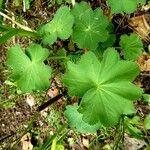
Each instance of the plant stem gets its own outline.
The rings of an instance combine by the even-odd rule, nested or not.
[[[124,117],[123,115],[120,119],[119,124],[119,129],[116,131],[119,131],[118,139],[117,139],[116,143],[113,148],[114,150],[118,150],[117,149],[121,140],[123,143],[124,139],[124,131],[125,133],[124,129],[125,131],[124,126]]]

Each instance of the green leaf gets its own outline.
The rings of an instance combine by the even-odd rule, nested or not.
[[[140,98],[142,94],[142,90],[131,83],[139,73],[139,68],[137,64],[133,62],[120,60],[117,52],[113,48],[109,48],[104,52],[103,59],[100,63],[97,58],[93,52],[89,52],[82,56],[80,60],[77,64],[71,63],[73,62],[68,62],[68,71],[64,76],[63,81],[68,88],[70,96],[78,96],[82,98],[78,111],[83,114],[83,120],[88,123],[92,125],[98,123],[99,121],[105,126],[111,126],[117,123],[119,118],[121,114],[126,114],[133,113],[134,109],[132,101]]]
[[[75,22],[80,21],[82,17],[85,13],[87,13],[92,10],[90,6],[91,5],[89,5],[85,2],[79,2],[81,3],[76,3],[74,8],[73,8],[71,12],[74,16],[75,20]]]
[[[121,36],[120,45],[124,53],[124,55],[125,59],[129,60],[133,60],[133,61],[138,59],[139,57],[142,53],[143,45],[141,40],[139,36],[133,33],[129,36],[127,35],[123,35]]]
[[[5,0],[1,0],[0,3],[0,10],[4,8],[5,4]]]
[[[0,44],[3,44],[4,43],[11,38],[16,35],[23,36],[27,36],[34,37],[34,38],[38,36],[36,33],[36,32],[27,31],[22,29],[13,28],[9,26],[5,25],[1,25],[0,23],[0,32],[4,32],[0,37]]]
[[[74,22],[74,18],[72,14],[70,12],[69,8],[65,6],[61,7],[60,7],[54,16],[53,20],[39,28],[38,32],[41,37],[44,44],[48,44],[52,45],[55,41],[56,43],[57,38],[59,38],[63,40],[67,39],[71,36],[72,32],[72,27]]]
[[[103,54],[106,49],[107,48],[103,48],[102,45],[100,45],[95,49],[90,50],[95,54],[99,61],[101,61],[103,57]]]
[[[15,35],[18,33],[14,30],[9,30],[11,31],[6,32],[4,35],[0,36],[0,44],[2,44],[6,42],[6,41],[10,39]]]
[[[19,45],[17,45],[9,49],[7,55],[7,62],[8,66],[12,69],[12,78],[16,83],[19,89],[20,89],[24,92],[30,92],[34,90],[44,90],[49,87],[49,80],[51,76],[51,69],[49,66],[45,65],[43,61],[49,56],[49,51],[46,49],[37,44],[34,44],[27,48],[26,53],[24,53]]]
[[[24,11],[25,11],[30,8],[30,0],[23,0],[24,7]]]
[[[141,130],[134,126],[130,124],[129,124],[127,128],[128,131],[133,137],[138,138],[142,138],[143,136],[143,132],[142,134]]]
[[[133,13],[136,9],[138,5],[139,4],[143,4],[143,6],[146,2],[146,0],[118,0],[116,3],[116,0],[108,0],[108,3],[111,8],[112,13],[123,13],[121,12],[128,13]]]
[[[144,101],[148,103],[150,103],[150,94],[143,94]]]
[[[144,121],[145,128],[149,130],[150,128],[150,114],[148,115],[147,115]]]
[[[76,104],[72,105],[74,106],[68,105],[66,108],[66,109],[65,113],[64,113],[68,121],[69,125],[73,128],[75,127],[77,130],[78,131],[82,133],[95,133],[97,129],[98,130],[101,126],[100,123],[98,123],[92,126],[87,123],[83,121],[82,116],[83,115],[76,110],[80,107]]]
[[[112,47],[116,40],[116,38],[115,34],[109,34],[107,40],[101,44],[102,47],[106,49],[106,48],[111,47]]]
[[[124,122],[125,129],[133,136],[136,138],[142,138],[143,136],[143,134],[140,129],[139,130],[136,126],[140,125],[140,117],[136,116],[132,118],[125,117]]]
[[[80,3],[75,5],[72,12],[75,17],[75,26],[73,32],[73,40],[77,45],[80,48],[86,48],[93,49],[97,47],[99,42],[103,42],[107,40],[108,34],[107,30],[106,29],[109,23],[107,17],[103,15],[103,13],[101,9],[99,8],[93,11],[94,10],[90,9],[88,4],[83,2]]]

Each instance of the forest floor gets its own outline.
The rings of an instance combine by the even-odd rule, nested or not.
[[[95,134],[82,134],[68,127],[67,122],[63,114],[66,105],[71,104],[77,101],[77,97],[68,97],[62,94],[58,99],[58,100],[49,105],[43,106],[43,104],[60,94],[60,89],[62,88],[62,84],[57,74],[51,82],[51,87],[45,92],[32,95],[28,94],[21,94],[9,81],[8,76],[8,72],[6,64],[6,54],[8,49],[14,44],[19,43],[23,47],[27,47],[32,42],[36,41],[36,39],[16,36],[4,44],[0,44],[0,49],[1,53],[0,58],[0,150],[8,150],[12,149],[19,150],[27,150],[37,149],[41,143],[45,143],[41,150],[55,143],[56,139],[59,141],[59,150],[67,149],[78,150],[88,150],[111,149],[110,147],[116,139],[115,134],[116,130],[112,129],[101,134],[100,131]],[[22,3],[16,7],[12,1],[7,1],[3,10],[10,18],[34,30],[40,25],[49,21],[52,17],[60,5],[55,2],[55,0],[50,1],[46,0],[36,0],[31,3],[29,10],[24,11]],[[126,15],[125,16],[117,15],[113,17],[113,21],[115,28],[115,32],[118,37],[124,33],[137,32],[143,39],[145,51],[149,50],[147,48],[150,42],[149,33],[145,41],[145,35],[141,31],[147,31],[150,26],[150,5],[148,10],[136,11],[132,16]],[[144,89],[146,94],[150,94],[150,57],[148,53],[144,52],[137,62],[140,66],[141,72],[135,81],[135,84]],[[144,135],[142,139],[133,137],[126,131],[123,144],[126,150],[132,150],[145,149],[149,143],[150,132],[143,132],[145,131],[142,127],[138,127]],[[144,119],[146,115],[150,113],[150,104],[143,100],[139,100],[134,104],[137,109],[137,115]],[[103,1],[94,0],[89,2],[93,8],[99,7],[101,3],[107,15],[108,8]],[[53,66],[61,69],[61,65],[54,61],[50,62]],[[6,24],[10,24],[12,22],[7,18],[0,16]],[[53,48],[56,49],[65,43],[58,42]],[[123,149],[121,145],[119,149]]]

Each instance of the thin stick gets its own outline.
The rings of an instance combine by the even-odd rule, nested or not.
[[[13,23],[15,24],[22,29],[23,29],[27,31],[32,31],[33,32],[29,27],[22,25],[11,18],[7,15],[2,12],[0,12],[0,15],[9,20]]]
[[[60,94],[55,97],[49,100],[40,106],[38,107],[38,111],[42,111],[43,110],[47,107],[52,104],[56,101],[63,97],[63,94]]]
[[[0,138],[0,142],[1,142],[10,137],[16,134],[14,133],[13,133],[9,135],[6,135]]]

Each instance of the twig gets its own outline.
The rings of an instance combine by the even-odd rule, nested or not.
[[[33,32],[29,27],[22,25],[11,18],[7,15],[2,12],[0,12],[0,15],[9,20],[13,22],[12,23],[16,24],[16,25],[22,29],[26,30],[27,31],[32,31]]]
[[[16,134],[17,133],[13,133],[9,135],[6,135],[0,138],[0,142],[1,142],[10,137]]]
[[[60,94],[55,97],[49,100],[40,106],[38,107],[38,111],[42,111],[43,110],[47,107],[52,104],[56,101],[57,101],[65,95],[62,94]]]

